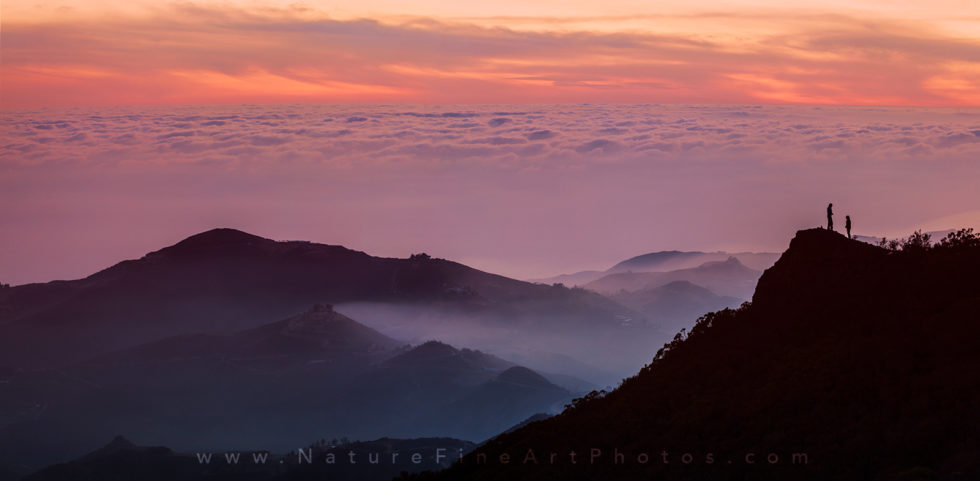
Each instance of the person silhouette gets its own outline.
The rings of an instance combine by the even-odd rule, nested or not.
[[[851,235],[851,226],[852,228],[851,220],[848,214],[844,217],[846,218],[845,223],[845,228],[847,232],[847,236],[850,240],[852,238]]]
[[[828,225],[827,229],[829,230],[833,230],[833,212],[832,207],[833,205],[834,204],[830,203],[827,208],[827,217]]]

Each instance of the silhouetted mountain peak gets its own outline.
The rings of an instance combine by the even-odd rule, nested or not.
[[[121,449],[131,448],[137,446],[121,435],[117,435],[107,444],[103,447],[103,451],[115,451]]]
[[[850,239],[839,233],[820,228],[798,231],[787,250],[772,267],[766,270],[760,278],[752,300],[754,304],[785,306],[801,302],[805,305],[825,305],[830,296],[845,294],[855,295],[854,289],[860,289],[863,282],[880,277],[880,270],[871,268],[884,259],[888,252],[881,248],[862,242]],[[801,286],[813,286],[809,289],[798,288]],[[789,285],[797,288],[788,289]]]
[[[416,367],[425,366],[436,369],[455,371],[463,371],[472,370],[489,372],[505,369],[512,366],[513,364],[481,351],[464,348],[459,349],[447,344],[432,340],[419,345],[404,353],[385,361],[387,365],[402,368],[412,366]]]
[[[180,256],[211,256],[224,253],[240,253],[246,250],[258,248],[262,246],[275,245],[275,241],[244,232],[236,229],[228,228],[216,228],[189,237],[171,246],[151,254],[166,254]]]
[[[614,272],[623,271],[631,269],[640,269],[656,267],[665,262],[671,260],[696,257],[705,254],[702,252],[685,252],[674,250],[668,251],[659,251],[636,256],[620,262],[610,268],[607,272]]]
[[[374,351],[375,350],[388,350],[398,348],[401,343],[334,310],[331,304],[315,304],[312,308],[303,313],[273,324],[268,327],[260,327],[249,332],[271,332],[267,329],[276,328],[281,336],[307,343],[312,343],[320,348],[336,348]]]
[[[698,267],[705,269],[711,268],[720,269],[742,269],[749,270],[739,259],[733,256],[729,256],[725,261],[708,261]]]
[[[881,251],[872,246],[861,243],[857,243],[840,233],[822,228],[814,228],[797,231],[788,248],[781,257],[794,256],[803,253],[822,253],[845,250],[851,252],[864,252]]]
[[[203,246],[221,244],[245,244],[259,242],[270,242],[269,239],[264,238],[232,228],[217,228],[193,235],[176,244],[178,246]]]
[[[131,451],[143,451],[148,448],[138,446],[121,435],[117,435],[106,445],[80,458],[81,461],[90,461],[99,459],[122,452]],[[168,453],[171,451],[166,448],[159,448],[161,453]]]
[[[438,341],[432,340],[424,343],[411,350],[408,355],[416,360],[431,359],[435,359],[454,356],[459,353],[459,350],[450,345]]]

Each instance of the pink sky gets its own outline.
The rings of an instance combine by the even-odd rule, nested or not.
[[[956,106],[980,105],[980,15],[969,15],[971,0],[790,2],[767,0],[712,2],[615,0],[466,2],[369,0],[354,2],[296,2],[282,8],[276,3],[242,0],[189,2],[8,0],[4,1],[0,107],[7,109],[79,106],[337,102],[346,103],[659,103],[755,104],[766,103]]]
[[[0,282],[19,283],[78,277],[217,226],[236,227],[262,236],[340,244],[381,256],[403,256],[422,251],[522,279],[581,269],[604,268],[629,256],[662,249],[782,250],[795,230],[820,224],[827,201],[854,218],[857,234],[897,236],[918,228],[939,229],[980,223],[980,19],[971,0],[726,1],[566,0],[467,2],[376,0],[274,3],[261,0],[127,1],[4,0],[0,41]]]

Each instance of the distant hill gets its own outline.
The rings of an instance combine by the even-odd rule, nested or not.
[[[708,289],[717,294],[745,299],[751,296],[761,272],[747,267],[734,257],[729,257],[723,261],[710,261],[693,268],[682,269],[664,272],[623,272],[610,274],[585,285],[584,288],[608,295],[616,295],[624,291],[628,293],[653,289],[678,281],[686,281]]]
[[[605,270],[590,270],[538,279],[531,281],[549,284],[560,283],[570,286],[583,286],[609,274],[624,272],[663,272],[697,267],[707,262],[724,261],[731,257],[738,259],[741,263],[752,269],[761,271],[771,266],[780,257],[778,253],[763,252],[757,253],[747,252],[735,253],[719,252],[683,251],[672,250],[654,252],[633,257],[620,262]]]
[[[407,259],[380,258],[343,247],[296,241],[279,242],[231,229],[213,229],[137,259],[125,261],[83,279],[0,288],[0,365],[27,367],[54,367],[169,336],[194,332],[230,332],[255,327],[271,319],[283,318],[316,303],[351,303],[410,304],[430,317],[441,316],[478,324],[501,324],[501,320],[524,329],[548,331],[553,323],[599,330],[617,326],[623,317],[636,317],[636,313],[591,292],[537,285],[479,271],[457,263],[420,254]],[[98,340],[94,342],[77,342],[81,338]]]
[[[662,272],[696,267],[707,262],[725,261],[730,258],[736,258],[743,264],[753,269],[761,271],[771,266],[778,258],[780,254],[767,252],[757,253],[745,252],[737,253],[686,251],[661,251],[638,256],[625,260],[613,266],[608,272],[643,271],[658,271]]]
[[[589,396],[561,414],[495,438],[443,473],[414,479],[519,480],[546,479],[779,480],[980,480],[980,439],[975,428],[980,424],[980,356],[975,346],[980,336],[980,239],[962,236],[959,241],[930,249],[912,245],[895,253],[821,229],[799,231],[787,250],[761,278],[750,305],[703,316],[687,336],[679,335],[655,356],[654,361],[609,394]],[[538,463],[522,463],[530,449],[535,451]],[[506,465],[496,460],[505,452],[514,461]],[[551,452],[562,453],[555,464],[547,462]],[[577,465],[571,462],[569,452],[578,452]],[[616,452],[623,454],[623,463],[615,464]],[[479,464],[480,452],[492,461]]]
[[[533,371],[477,350],[459,349],[434,341],[410,348],[337,312],[327,305],[317,305],[306,312],[259,327],[228,334],[185,334],[114,352],[68,367],[14,372],[0,388],[4,400],[0,412],[0,462],[39,465],[76,456],[113,433],[121,432],[181,449],[226,449],[256,447],[288,451],[299,440],[322,436],[370,438],[382,436],[414,437],[449,436],[461,439],[483,440],[539,411],[556,411],[574,395]]]

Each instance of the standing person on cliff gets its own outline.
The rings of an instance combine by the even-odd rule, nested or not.
[[[828,224],[827,229],[829,230],[833,230],[833,212],[832,208],[834,204],[830,203],[827,208],[827,222]]]

